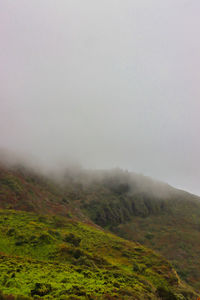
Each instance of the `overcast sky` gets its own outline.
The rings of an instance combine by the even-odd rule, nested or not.
[[[150,176],[200,195],[200,67],[200,0],[194,0],[60,0],[0,0],[0,35],[1,39],[0,52],[0,147],[33,155],[44,163],[54,165],[64,165],[69,161],[76,161],[88,168],[105,168],[120,167]]]

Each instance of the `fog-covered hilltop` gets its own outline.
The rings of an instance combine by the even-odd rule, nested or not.
[[[168,200],[174,193],[181,193],[168,185],[156,182],[149,178],[118,169],[103,171],[84,170],[79,168],[69,168],[62,172],[43,173],[35,168],[24,166],[18,163],[9,164],[1,162],[0,171],[0,265],[0,290],[4,291],[0,298],[9,299],[8,293],[14,295],[12,299],[31,299],[35,297],[54,299],[96,299],[112,299],[152,299],[196,299],[197,295],[192,289],[181,281],[172,266],[159,255],[135,242],[129,242],[104,231],[98,224],[114,231],[118,231],[118,226],[127,225],[127,221],[134,220],[136,216],[140,216],[144,219],[151,215],[161,215],[171,210]]]

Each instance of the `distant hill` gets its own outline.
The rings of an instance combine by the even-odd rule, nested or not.
[[[13,209],[29,211],[37,214],[61,215],[68,219],[71,218],[75,222],[79,221],[84,222],[85,226],[93,226],[93,228],[100,228],[100,226],[130,240],[141,243],[159,252],[169,259],[182,279],[199,291],[200,287],[200,242],[199,236],[200,232],[200,204],[199,197],[190,194],[176,189],[166,184],[155,181],[147,177],[124,171],[118,169],[110,171],[101,171],[79,170],[74,171],[68,170],[61,174],[51,174],[51,176],[38,175],[35,171],[20,166],[10,167],[6,167],[2,165],[0,169],[0,207],[4,209]],[[184,299],[192,299],[191,296]],[[161,298],[164,299],[174,299],[172,298]]]

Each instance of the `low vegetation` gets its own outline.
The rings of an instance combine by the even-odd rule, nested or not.
[[[91,273],[89,277],[96,281],[97,276],[96,269],[102,268],[109,272],[113,266],[124,272],[133,272],[135,278],[142,276],[139,281],[145,278],[152,287],[152,295],[165,294],[162,289],[154,286],[155,280],[149,274],[143,261],[137,261],[127,256],[125,249],[118,244],[110,248],[111,240],[104,241],[109,236],[107,232],[103,234],[98,225],[122,237],[152,248],[167,258],[176,270],[182,280],[194,287],[198,294],[200,287],[200,242],[199,238],[200,222],[200,202],[198,197],[175,189],[165,184],[155,182],[148,178],[119,170],[103,172],[82,171],[72,176],[66,173],[55,180],[55,177],[45,177],[22,167],[8,168],[0,166],[0,208],[5,209],[10,209],[33,212],[37,215],[32,215],[25,213],[9,213],[7,217],[3,210],[0,222],[1,230],[0,251],[4,255],[8,255],[11,260],[18,255],[20,259],[36,259],[35,265],[40,261],[57,262],[67,264],[77,274],[76,268],[81,269],[88,268]],[[118,282],[111,289],[106,281],[98,294],[88,287],[87,295],[115,295],[114,290],[119,294],[119,286],[125,288],[125,284],[123,285]],[[44,281],[37,280],[30,284],[29,292],[21,294],[31,296],[31,290],[44,290],[49,287],[41,285]],[[2,283],[4,293],[20,294],[20,289],[7,287]],[[89,228],[94,231],[94,240],[88,240]],[[138,283],[141,290],[141,295],[145,294],[143,285]],[[97,232],[101,237],[102,243],[96,241]],[[55,296],[54,288],[48,293]],[[132,291],[135,297],[140,292]],[[86,229],[84,237],[81,227]],[[131,260],[131,267],[126,260]],[[9,219],[12,214],[14,216],[12,220]],[[50,217],[43,217],[47,213]],[[59,278],[58,273],[54,277]],[[110,272],[108,277],[113,276]]]
[[[65,299],[172,299],[195,299],[196,295],[192,290],[181,283],[176,273],[169,263],[159,255],[139,244],[127,241],[89,225],[78,222],[70,218],[39,216],[31,213],[9,210],[0,210],[0,288],[3,294],[0,299]],[[59,219],[59,227],[56,226]]]

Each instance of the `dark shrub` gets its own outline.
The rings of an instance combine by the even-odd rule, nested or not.
[[[61,237],[60,236],[60,232],[56,230],[53,230],[49,229],[48,232],[49,234],[57,238]]]
[[[171,290],[170,290],[166,287],[158,287],[157,289],[157,293],[160,298],[164,300],[178,300],[178,299]]]
[[[51,243],[53,239],[51,235],[47,233],[43,233],[39,236],[39,240],[44,243],[49,244]]]
[[[67,234],[64,238],[64,241],[72,244],[77,247],[80,245],[81,239],[80,237],[76,236],[72,233]]]
[[[8,236],[14,236],[16,232],[14,228],[9,228],[6,234]]]
[[[73,285],[68,291],[69,294],[73,294],[79,296],[85,296],[87,295],[85,289],[82,287],[77,285]]]
[[[15,243],[16,246],[20,246],[28,242],[25,236],[21,235],[18,235],[17,237],[17,241]]]
[[[83,251],[79,250],[81,249],[76,249],[73,253],[74,258],[78,259],[79,258],[84,255]]]
[[[44,296],[50,293],[52,290],[51,284],[41,283],[36,283],[34,288],[35,289],[31,290],[31,296],[37,295],[42,296]]]
[[[136,263],[135,261],[133,264],[133,271],[137,273],[143,273],[145,271],[146,267],[145,265]]]
[[[94,269],[96,268],[96,266],[94,262],[85,256],[82,256],[78,258],[75,263],[77,265],[83,266],[90,267]]]

